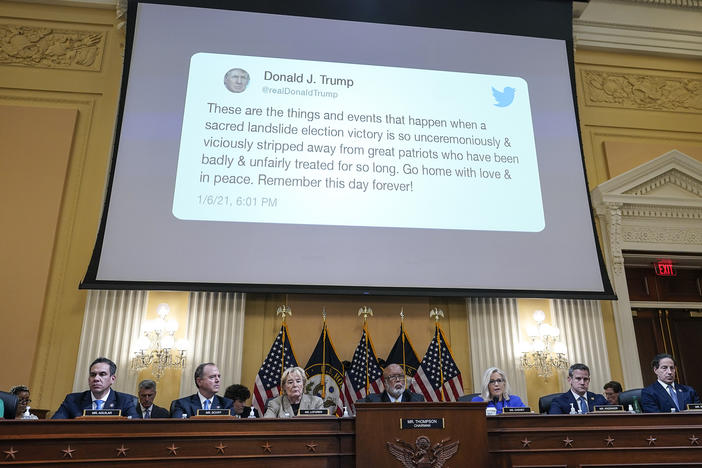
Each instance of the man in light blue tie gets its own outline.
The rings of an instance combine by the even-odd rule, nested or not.
[[[135,396],[115,391],[110,388],[116,379],[116,364],[108,358],[101,357],[94,360],[89,367],[89,391],[68,394],[59,408],[51,419],[72,419],[82,415],[84,410],[89,409],[97,410],[102,409],[120,409],[123,416],[136,418]]]
[[[656,355],[651,363],[652,368],[657,377],[657,381],[642,390],[641,395],[641,404],[643,412],[647,413],[666,412],[677,412],[686,410],[688,403],[700,403],[700,399],[693,388],[681,384],[675,383],[676,371],[676,362],[672,355],[664,353]]]
[[[548,414],[570,414],[572,409],[579,414],[585,414],[593,411],[595,405],[606,405],[607,401],[602,395],[593,393],[588,391],[590,380],[590,372],[589,367],[581,363],[576,363],[569,368],[568,375],[569,390],[553,399]]]
[[[194,375],[195,384],[198,390],[195,394],[175,400],[171,403],[171,417],[176,418],[191,417],[197,414],[197,409],[231,409],[233,404],[233,400],[216,395],[220,388],[221,377],[219,370],[215,364],[210,362],[200,364],[196,369]]]

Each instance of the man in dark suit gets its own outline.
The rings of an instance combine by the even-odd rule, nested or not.
[[[608,404],[606,399],[600,394],[596,394],[588,391],[590,380],[590,374],[589,367],[584,364],[576,363],[569,368],[568,375],[569,390],[553,399],[549,410],[549,414],[571,414],[572,409],[579,414],[587,413],[593,411],[595,405],[604,405]]]
[[[388,364],[383,371],[383,378],[385,389],[382,393],[376,393],[367,395],[362,401],[365,402],[425,402],[424,396],[411,392],[406,389],[406,377],[401,366],[397,364]]]
[[[671,354],[659,354],[653,359],[651,364],[654,372],[657,376],[657,381],[641,390],[641,405],[644,413],[671,412],[682,411],[686,409],[688,403],[700,403],[700,399],[694,389],[688,386],[675,383],[676,363]]]
[[[107,358],[101,357],[94,360],[89,369],[89,390],[81,393],[72,393],[67,395],[60,407],[52,417],[52,419],[72,419],[83,415],[84,409],[121,409],[122,416],[137,418],[135,404],[136,396],[110,390],[116,379],[116,364]]]
[[[156,383],[152,380],[142,380],[138,386],[138,394],[139,404],[135,406],[139,417],[143,419],[160,418],[169,418],[170,414],[168,410],[158,406],[153,403],[156,395]]]
[[[232,409],[233,400],[216,395],[220,388],[221,377],[217,366],[213,363],[201,363],[196,369],[194,375],[195,384],[198,389],[197,393],[190,396],[181,398],[172,402],[171,407],[171,417],[176,418],[191,417],[197,414],[197,409]]]

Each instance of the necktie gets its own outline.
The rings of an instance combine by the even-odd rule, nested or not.
[[[150,417],[151,412],[150,408],[146,410],[144,414],[144,419],[149,419]]]
[[[580,407],[583,414],[588,412],[588,406],[586,402],[584,397],[580,397],[579,400]]]
[[[668,391],[674,403],[677,410],[678,410],[679,412],[680,408],[676,392],[672,385],[668,385]]]
[[[95,400],[96,409],[99,410],[101,410],[103,408],[104,402],[103,400]]]
[[[208,399],[204,401],[204,408],[205,410],[209,410],[210,408],[210,399],[209,401]]]

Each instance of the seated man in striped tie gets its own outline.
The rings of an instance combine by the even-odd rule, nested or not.
[[[152,380],[142,380],[138,386],[138,394],[139,404],[135,406],[139,417],[143,419],[160,418],[169,418],[170,415],[168,410],[154,404],[154,400],[156,396],[156,382]]]
[[[176,418],[191,417],[196,415],[198,409],[232,409],[233,400],[215,395],[220,389],[221,376],[219,370],[215,364],[211,363],[203,363],[197,366],[194,375],[195,384],[198,390],[195,394],[175,400],[171,403],[171,417]]]
[[[89,367],[89,391],[68,394],[59,408],[51,419],[72,419],[83,415],[83,410],[121,409],[121,415],[136,418],[135,402],[136,398],[132,395],[115,391],[110,388],[116,379],[116,364],[109,359],[101,357],[94,360]]]
[[[383,371],[383,379],[385,390],[379,394],[376,393],[367,395],[362,401],[367,402],[425,402],[424,396],[410,391],[406,388],[406,376],[401,366],[397,364],[388,364]]]
[[[647,413],[668,412],[678,412],[687,409],[687,403],[700,403],[700,398],[692,387],[687,386],[675,383],[676,367],[676,363],[672,355],[668,354],[659,354],[654,357],[651,363],[653,371],[657,376],[657,381],[641,390],[641,404],[643,412]]]
[[[594,406],[599,405],[607,405],[607,400],[600,394],[596,394],[588,391],[590,380],[590,372],[589,367],[581,363],[576,363],[569,368],[567,381],[570,385],[570,389],[566,392],[554,398],[548,412],[550,414],[584,414],[594,411]]]

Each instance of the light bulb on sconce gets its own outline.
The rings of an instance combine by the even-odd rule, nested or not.
[[[518,348],[520,353],[520,364],[523,369],[532,369],[536,370],[538,375],[547,379],[552,374],[554,370],[565,369],[568,367],[565,345],[561,342],[557,341],[561,331],[556,327],[545,323],[545,313],[541,310],[536,310],[533,314],[533,319],[536,324],[527,326],[527,334],[529,341],[520,343]]]
[[[161,378],[167,369],[183,369],[186,361],[186,354],[189,344],[186,339],[180,339],[176,342],[174,335],[180,324],[173,318],[168,318],[171,309],[167,303],[162,303],[157,306],[156,311],[158,318],[145,321],[142,327],[142,334],[135,344],[137,349],[131,362],[131,368],[137,371],[150,368],[156,381]]]

